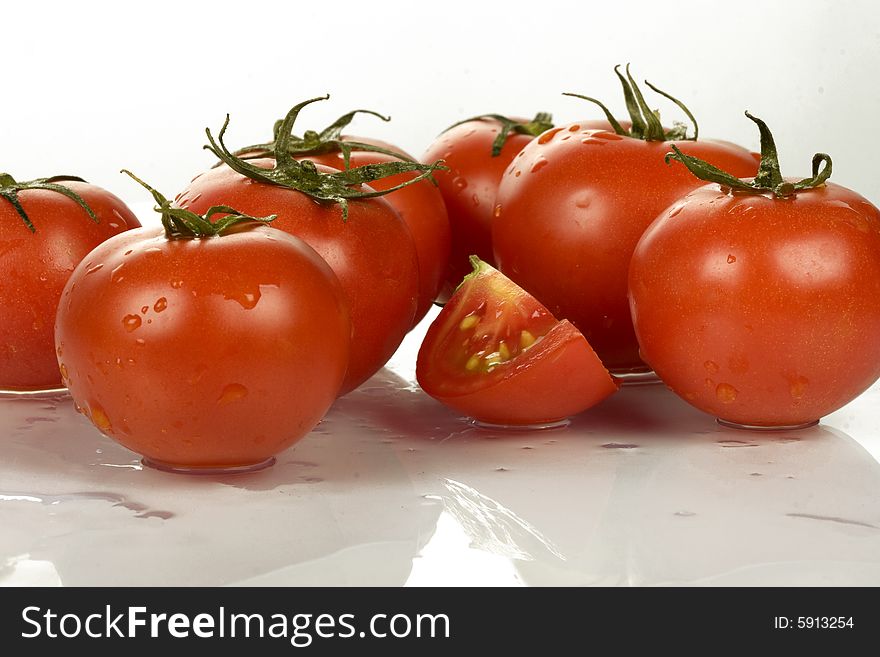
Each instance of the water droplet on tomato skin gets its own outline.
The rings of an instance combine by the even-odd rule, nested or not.
[[[809,384],[809,381],[806,377],[800,376],[789,377],[789,389],[791,398],[796,401],[800,400],[804,395]]]
[[[477,194],[473,194],[471,199],[474,207],[479,207],[480,205],[480,200]]]
[[[501,204],[497,204],[494,208],[494,215],[496,218],[501,216],[502,209],[502,205]]]
[[[721,383],[717,385],[715,393],[717,398],[721,403],[728,404],[734,402],[738,394],[738,390],[733,386],[727,383]]]
[[[603,131],[599,132],[593,134],[596,139],[601,139],[607,141],[615,141],[622,140],[623,137],[615,133]]]
[[[112,283],[117,283],[122,281],[124,277],[122,270],[124,266],[123,264],[120,264],[111,271],[111,275],[110,279]]]
[[[230,292],[224,293],[224,299],[235,301],[245,309],[250,310],[256,307],[262,296],[259,287],[253,289],[243,290],[237,290]]]
[[[684,206],[682,205],[678,205],[669,211],[667,215],[668,218],[672,218],[676,216],[682,211]]]
[[[95,426],[104,434],[112,434],[113,430],[111,422],[103,408],[98,403],[89,403],[88,415]]]
[[[141,319],[138,315],[134,314],[130,314],[123,317],[122,322],[124,327],[127,332],[132,332],[137,329],[141,326]]]
[[[571,132],[576,132],[580,130],[581,126],[578,124],[573,124],[567,129]]]
[[[178,289],[182,287],[184,283],[182,280],[175,280],[170,282],[170,284],[173,289]]]
[[[547,131],[542,134],[538,137],[537,144],[543,145],[547,143],[553,139],[563,128],[556,128]]]
[[[145,346],[145,340],[141,338],[139,338],[135,340],[136,345],[141,347]]]
[[[468,186],[468,182],[463,177],[458,176],[453,179],[453,185],[457,192],[461,192]]]
[[[89,267],[86,272],[86,275],[89,275],[101,270],[104,266],[104,265],[105,264],[101,263],[93,266],[89,266]]]
[[[146,314],[149,310],[149,306],[145,305],[143,306],[142,306],[140,310],[142,314]]]
[[[707,360],[704,364],[704,367],[708,373],[713,374],[718,372],[720,368],[719,368],[718,364],[711,360]]]
[[[737,258],[733,254],[729,254],[727,258],[727,262],[728,264],[732,264],[736,262]]]
[[[167,307],[167,300],[165,297],[161,297],[157,299],[153,307],[155,312],[160,313],[164,311]]]
[[[217,405],[225,405],[244,399],[248,394],[248,389],[243,385],[236,383],[226,385],[217,400]]]
[[[538,159],[532,166],[529,173],[536,173],[546,166],[549,162],[545,159]]]

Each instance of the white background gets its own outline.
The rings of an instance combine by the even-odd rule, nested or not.
[[[350,109],[365,107],[391,114],[390,125],[367,117],[358,119],[352,132],[385,138],[419,156],[438,132],[456,120],[487,112],[532,116],[538,110],[552,111],[559,122],[600,117],[597,107],[559,94],[573,91],[602,98],[619,116],[625,112],[613,64],[632,62],[634,74],[685,100],[700,121],[703,134],[758,148],[757,132],[742,113],[746,108],[767,121],[776,135],[786,176],[808,175],[811,154],[823,150],[834,157],[834,179],[880,204],[880,129],[880,8],[870,1],[602,2],[477,3],[472,1],[188,2],[158,0],[147,3],[53,2],[4,5],[2,52],[4,105],[0,118],[0,167],[21,180],[60,173],[78,174],[137,204],[150,199],[118,170],[127,166],[171,196],[213,160],[202,148],[206,126],[218,130],[227,111],[233,117],[227,142],[233,147],[267,138],[273,121],[299,100],[330,92],[331,100],[304,112],[299,128],[318,128]],[[651,94],[648,101],[668,119],[681,118],[677,108]]]

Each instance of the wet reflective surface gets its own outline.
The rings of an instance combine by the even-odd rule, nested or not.
[[[99,434],[64,396],[0,400],[0,584],[11,585],[749,585],[880,585],[880,387],[876,386],[817,426],[797,431],[751,432],[722,427],[659,385],[631,386],[560,428],[511,432],[472,425],[423,394],[412,381],[416,349],[427,324],[421,324],[382,372],[340,401],[310,435],[278,457],[276,465],[256,473],[218,476],[185,476],[143,467],[138,456]]]

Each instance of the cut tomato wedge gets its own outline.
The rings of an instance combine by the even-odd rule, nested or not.
[[[583,335],[567,320],[559,321],[538,301],[490,265],[472,256],[473,272],[467,276],[429,328],[418,355],[417,380],[426,393],[455,410],[481,422],[502,425],[533,425],[557,422],[593,406],[618,390],[620,382],[610,375]]]

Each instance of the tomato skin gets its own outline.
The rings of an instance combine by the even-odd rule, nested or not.
[[[78,203],[56,192],[30,189],[19,191],[19,201],[37,230],[32,234],[8,201],[0,199],[0,250],[4,271],[0,278],[0,304],[3,319],[0,323],[0,389],[20,391],[54,389],[62,386],[54,346],[53,327],[56,311],[63,287],[76,266],[94,247],[114,235],[141,224],[127,206],[113,194],[94,185],[77,181],[65,181],[60,183],[79,194],[95,213],[100,222],[95,223]]]
[[[419,271],[419,298],[413,326],[420,323],[440,291],[450,253],[451,236],[446,207],[439,189],[429,180],[424,180],[383,196],[395,209],[408,227],[416,248]],[[352,151],[350,159],[350,167],[399,161],[399,159],[382,153],[366,151]],[[371,182],[369,186],[379,192],[417,177],[417,171],[388,177]],[[342,154],[338,152],[302,158],[337,169],[344,169],[344,160]],[[406,155],[400,148],[375,139],[352,136],[343,136],[343,141],[355,141],[382,147]]]
[[[618,382],[610,376],[583,336],[567,321],[556,321],[549,312],[500,273],[483,263],[478,271],[467,277],[429,328],[417,358],[417,380],[426,393],[458,412],[483,422],[500,425],[532,425],[552,423],[582,411],[598,403],[618,389]],[[471,347],[462,347],[462,338],[468,339],[466,320],[482,312],[483,319],[474,329],[474,348],[495,344],[498,336],[515,337],[524,329],[538,338],[531,346],[514,354],[512,358],[487,371],[470,371],[463,364],[470,354]],[[478,328],[484,322],[489,324],[486,335],[495,335],[496,340],[487,342]]]
[[[259,463],[289,446],[315,426],[334,400],[343,380],[349,356],[350,324],[340,284],[325,262],[301,240],[271,228],[250,223],[214,238],[169,240],[156,229],[139,229],[111,239],[94,250],[76,269],[64,291],[57,316],[56,335],[59,363],[74,401],[102,432],[152,461],[179,467],[229,467]]]
[[[767,194],[728,193],[713,183],[697,189],[663,212],[641,238],[633,257],[629,276],[630,298],[635,327],[644,357],[671,389],[698,408],[732,423],[759,426],[790,426],[812,422],[846,404],[880,377],[880,250],[880,212],[862,196],[830,182],[823,187],[802,191],[787,199],[776,199]]]
[[[174,201],[179,206],[201,214],[214,205],[227,205],[253,216],[277,215],[273,227],[297,236],[311,246],[331,267],[342,285],[351,315],[353,345],[348,371],[339,395],[352,391],[385,365],[411,327],[417,305],[419,288],[418,261],[414,244],[406,225],[389,204],[382,198],[350,201],[348,220],[344,221],[338,204],[320,204],[301,193],[277,186],[253,181],[225,166],[198,175]],[[272,167],[273,160],[252,160],[258,166]],[[318,165],[321,171],[335,170]]]
[[[725,142],[698,141],[654,142],[644,141],[589,127],[582,121],[548,131],[527,145],[505,173],[500,184],[492,236],[498,268],[543,302],[555,316],[569,319],[585,336],[611,371],[644,368],[632,326],[627,299],[627,276],[629,261],[638,239],[654,218],[673,201],[702,184],[683,167],[665,165],[664,158],[672,143],[688,154],[695,155],[740,177],[755,175],[758,166],[753,153]]]

